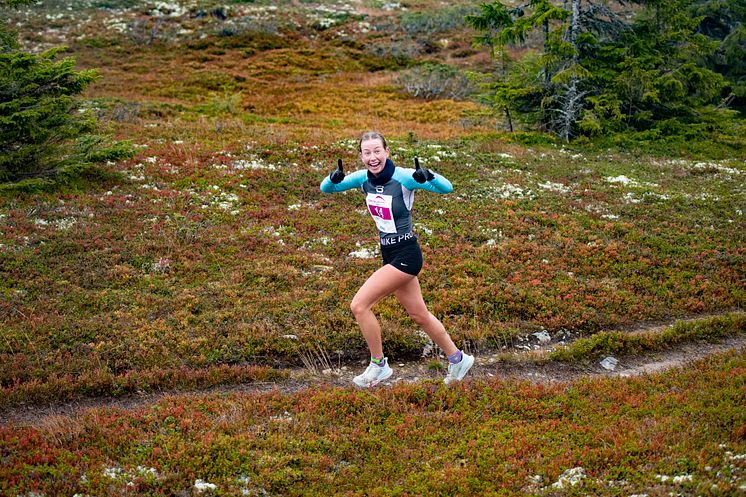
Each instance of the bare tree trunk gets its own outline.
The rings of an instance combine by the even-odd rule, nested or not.
[[[544,33],[544,54],[548,53],[549,33],[549,24],[548,20],[544,22],[544,27],[543,25]],[[544,84],[545,88],[549,88],[551,79],[550,74],[550,70],[548,65],[544,65]]]
[[[574,49],[572,61],[572,73],[569,86],[565,95],[563,108],[562,108],[559,128],[561,138],[567,142],[569,142],[572,135],[572,127],[582,111],[582,95],[579,94],[577,85],[578,81],[576,70],[578,62],[576,38],[579,28],[579,18],[580,4],[581,0],[572,0],[571,20],[569,40]]]

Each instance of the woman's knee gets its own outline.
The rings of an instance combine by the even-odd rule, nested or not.
[[[350,309],[354,316],[359,316],[366,313],[372,309],[370,305],[356,295],[352,300],[350,304]]]
[[[430,321],[431,317],[431,313],[426,309],[420,310],[409,312],[409,316],[412,318],[415,323],[421,326],[425,325]]]

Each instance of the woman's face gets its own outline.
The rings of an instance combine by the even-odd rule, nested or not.
[[[376,138],[363,141],[361,144],[361,159],[370,173],[376,176],[382,172],[389,157],[389,150],[385,148],[380,138]]]

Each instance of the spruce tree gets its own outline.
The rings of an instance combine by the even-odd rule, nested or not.
[[[558,37],[549,29],[552,22],[562,20],[567,17],[567,11],[554,6],[547,0],[530,0],[527,4],[510,8],[498,1],[480,5],[480,14],[466,16],[467,23],[481,32],[475,39],[477,44],[489,47],[492,58],[497,62],[493,81],[482,84],[487,92],[482,98],[493,106],[504,111],[508,129],[513,132],[513,112],[519,112],[526,121],[543,123],[546,119],[542,115],[541,102],[551,84],[551,78],[555,61],[547,56],[552,37]],[[542,57],[541,79],[534,78],[525,70],[533,65],[534,59],[528,58],[524,61],[513,61],[506,51],[506,46],[514,46],[525,42],[529,33],[538,28],[543,29],[544,39],[544,53]]]
[[[527,114],[540,116],[538,123],[541,129],[549,130],[566,140],[581,134],[598,135],[629,131],[651,131],[653,135],[690,134],[695,129],[705,130],[727,119],[728,113],[715,107],[729,101],[722,96],[728,89],[723,73],[729,76],[732,96],[742,95],[744,38],[741,23],[727,22],[728,35],[720,42],[697,31],[704,17],[691,16],[693,0],[633,0],[643,5],[641,11],[629,21],[603,4],[587,0],[567,0],[563,3],[570,11],[553,6],[548,0],[532,0],[522,8],[510,9],[497,0],[482,6],[482,14],[466,20],[481,33],[477,40],[491,48],[525,42],[527,33],[541,27],[544,32],[541,75],[522,87],[509,77],[511,69],[521,62],[512,61],[490,86],[495,91],[493,101],[512,115],[520,102],[526,103],[526,89],[532,88],[531,96],[535,97],[539,86],[541,98],[533,100]],[[708,66],[722,64],[717,73]],[[741,11],[732,10],[737,20]]]
[[[717,43],[696,32],[700,19],[689,16],[689,0],[646,0],[645,7],[624,32],[618,38],[599,43],[587,52],[586,58],[593,75],[593,82],[599,90],[589,99],[590,103],[584,126],[592,121],[598,124],[601,132],[616,131],[650,131],[654,134],[669,135],[689,132],[711,114],[710,110],[718,102],[725,83],[723,77],[706,67],[705,60],[717,50]]]
[[[58,47],[36,55],[20,49],[17,33],[0,24],[0,183],[15,182],[26,180],[40,180],[79,173],[88,170],[96,163],[106,159],[116,159],[131,155],[128,143],[109,143],[105,137],[96,134],[97,122],[92,113],[81,110],[80,94],[98,77],[95,70],[76,71],[74,58],[59,56],[66,48]],[[32,4],[34,0],[0,0],[0,11]]]
[[[707,66],[725,77],[728,83],[728,91],[720,105],[738,109],[742,112],[746,112],[746,43],[746,1],[700,0],[693,0],[690,10],[692,16],[701,19],[697,30],[706,36],[719,42],[719,46],[716,52],[707,58]]]

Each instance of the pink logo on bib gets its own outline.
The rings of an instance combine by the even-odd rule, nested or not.
[[[384,220],[391,220],[392,218],[391,210],[388,208],[379,206],[369,205],[369,209],[372,216],[378,217]]]

